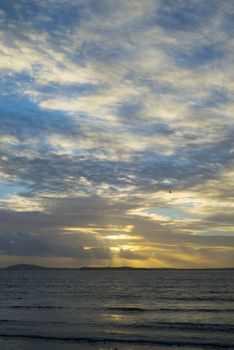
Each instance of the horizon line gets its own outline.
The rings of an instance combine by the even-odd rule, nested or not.
[[[29,270],[38,269],[51,269],[82,270],[110,270],[108,269],[117,270],[233,270],[234,268],[234,267],[142,267],[120,266],[85,266],[77,267],[55,266],[48,266],[29,264],[16,264],[12,265],[9,265],[0,267],[0,269],[31,269]]]

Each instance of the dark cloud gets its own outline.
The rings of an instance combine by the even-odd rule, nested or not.
[[[104,247],[91,247],[87,249],[80,245],[79,236],[73,236],[52,235],[48,235],[44,236],[26,233],[8,233],[6,234],[0,234],[0,250],[2,254],[12,255],[19,256],[23,256],[66,257],[71,257],[79,259],[111,259],[111,254],[109,249]]]
[[[28,211],[26,212],[22,210],[17,212],[13,210],[0,210],[0,226],[1,232],[13,232],[17,229],[24,232],[48,233],[51,232],[55,233],[64,231],[64,227],[83,227],[85,228],[90,226],[90,230],[92,230],[92,225],[101,226],[105,226],[109,224],[118,225],[125,225],[129,224],[129,219],[125,217],[125,211],[134,208],[135,204],[133,203],[111,203],[108,197],[105,199],[95,196],[89,197],[63,198],[44,198],[45,212]],[[82,237],[87,238],[92,236],[84,234]],[[91,243],[85,241],[88,246]]]

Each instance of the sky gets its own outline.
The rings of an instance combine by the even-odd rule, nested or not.
[[[91,266],[172,267],[179,268],[234,267],[234,45],[234,0],[4,0],[0,1],[0,266],[23,263],[70,267]]]

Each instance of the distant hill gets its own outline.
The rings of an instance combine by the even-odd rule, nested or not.
[[[90,267],[83,266],[85,267],[76,268],[56,267],[46,267],[37,265],[27,264],[18,264],[16,265],[12,265],[4,268],[4,269],[11,270],[36,270],[55,269],[60,269],[65,270],[63,269],[70,270],[150,270],[147,268],[135,268],[127,266],[113,267],[108,267],[110,266],[104,267],[98,267],[94,266]]]
[[[12,270],[37,270],[48,269],[47,267],[35,265],[25,264],[19,264],[15,265],[12,265],[5,268],[5,269]]]
[[[66,270],[110,270],[119,270],[123,271],[128,270],[151,270],[153,269],[145,268],[136,268],[127,266],[113,267],[108,267],[110,266],[104,267],[95,267],[97,266],[86,267],[86,266],[78,268],[60,267],[48,267],[36,265],[28,264],[16,264],[18,265],[13,265],[5,267],[4,269],[11,270],[43,270],[47,269]]]

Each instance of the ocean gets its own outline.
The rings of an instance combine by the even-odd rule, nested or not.
[[[208,349],[234,349],[234,270],[76,270],[62,269],[40,270],[9,270],[1,269],[0,274],[0,350],[7,350],[114,350],[185,349],[189,350]]]

